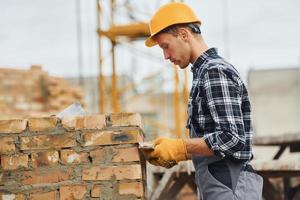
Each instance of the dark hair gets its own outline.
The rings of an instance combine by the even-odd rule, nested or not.
[[[178,34],[178,29],[181,28],[187,28],[193,33],[197,34],[201,34],[200,25],[200,23],[196,22],[198,23],[190,23],[178,24],[172,25],[166,28],[159,32],[160,33],[169,33],[175,36],[179,35]]]

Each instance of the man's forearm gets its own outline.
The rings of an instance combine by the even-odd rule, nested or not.
[[[214,155],[214,153],[212,149],[210,149],[206,143],[203,138],[191,138],[193,139],[189,139],[185,140],[186,148],[188,154],[191,154],[205,156],[210,156]]]

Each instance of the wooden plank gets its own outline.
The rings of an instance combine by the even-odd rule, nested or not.
[[[195,194],[197,194],[197,187],[195,182],[195,178],[192,179],[192,178],[188,180],[188,184],[190,188],[194,191]],[[195,177],[195,174],[192,174],[193,177]]]
[[[281,196],[280,192],[277,190],[275,188],[268,179],[264,179],[263,194],[263,196],[265,199],[280,200],[282,199]]]
[[[181,183],[182,185],[184,181],[186,183],[183,184],[189,184],[189,185],[194,192],[197,193],[197,189],[194,180],[195,169],[191,160],[187,160],[189,161],[185,161],[181,162],[177,165],[170,169],[166,169],[164,168],[151,165],[148,165],[148,174],[153,174],[153,177],[158,177],[162,176],[161,180],[159,181],[157,185],[154,186],[154,188],[151,188],[150,196],[150,200],[154,199],[158,200],[159,199],[170,199],[165,197],[166,193],[170,193],[168,191],[173,188],[181,187]],[[178,181],[176,177],[181,177],[182,176],[189,176],[189,179],[183,181],[179,178]]]
[[[162,194],[161,200],[170,199],[176,199],[176,197],[181,190],[187,183],[189,179],[193,179],[194,178],[185,173],[180,173],[180,176],[175,178],[173,183],[168,190],[164,191],[163,196]]]
[[[290,148],[290,152],[300,152],[300,144],[293,144],[295,145],[291,145]]]
[[[283,184],[284,188],[283,186],[283,191],[285,199],[292,200],[292,196],[291,192],[292,192],[291,182],[289,177],[284,177],[283,180]]]
[[[273,158],[275,160],[279,159],[282,154],[286,148],[287,146],[288,145],[285,145],[281,146],[279,150]]]
[[[295,200],[300,199],[300,185],[299,185],[291,190],[293,190],[293,195],[292,196],[293,200]]]
[[[296,133],[292,134],[285,134],[278,136],[269,135],[267,136],[255,136],[253,139],[253,144],[256,145],[267,145],[271,146],[282,145],[287,145],[296,144],[300,145],[300,133]]]
[[[260,171],[279,171],[277,172],[284,171],[289,171],[293,172],[294,171],[300,171],[300,161],[298,160],[253,160],[250,164],[252,165],[255,170]]]
[[[150,198],[150,200],[159,200],[163,194],[163,191],[168,189],[167,188],[171,185],[170,184],[173,180],[176,174],[174,170],[176,168],[172,168],[168,170],[164,173],[164,174],[161,180]]]
[[[265,178],[271,177],[275,178],[276,177],[299,177],[300,175],[300,161],[296,160],[262,160],[264,161],[259,160],[255,160],[250,163],[257,172],[259,174]]]
[[[276,178],[277,176],[277,178],[284,177],[300,177],[300,171],[290,171],[284,170],[286,171],[257,171],[258,174],[264,177]]]

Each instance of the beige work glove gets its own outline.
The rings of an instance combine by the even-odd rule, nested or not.
[[[157,166],[161,166],[166,168],[170,168],[177,164],[181,161],[189,159],[188,158],[186,148],[186,146],[183,140],[183,139],[160,138],[153,141],[154,146],[154,150],[145,150],[144,153],[146,157],[150,163]]]

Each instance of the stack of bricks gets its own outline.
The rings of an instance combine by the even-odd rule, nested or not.
[[[59,119],[55,117],[33,118],[14,120],[0,120],[0,151],[1,161],[0,184],[0,199],[5,200],[53,200],[98,199],[106,200],[117,199],[123,200],[136,199],[145,199],[146,193],[146,184],[145,161],[138,148],[138,142],[143,141],[142,122],[139,114],[129,113],[119,113],[121,114],[75,116]]]
[[[27,117],[48,115],[48,113],[56,113],[62,110],[72,103],[77,102],[83,104],[83,93],[81,89],[77,87],[69,85],[64,79],[50,76],[38,65],[34,65],[28,70],[22,70],[7,68],[0,68],[0,119],[7,119],[17,117]]]
[[[82,98],[83,100],[84,95],[81,89],[77,87],[72,86],[71,88],[68,83],[65,79],[56,77],[52,77],[48,76],[44,78],[47,94],[47,110],[51,112],[55,112],[67,107],[76,101],[79,101],[82,105],[83,103]]]

